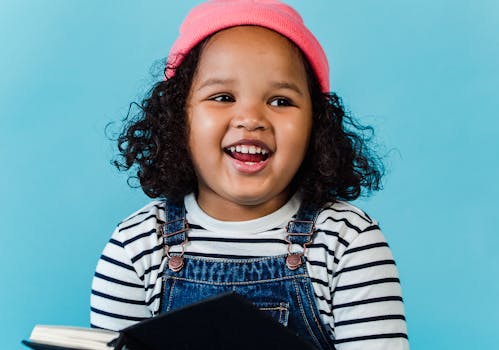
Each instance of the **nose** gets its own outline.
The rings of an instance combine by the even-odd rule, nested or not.
[[[266,130],[270,127],[270,123],[266,116],[263,106],[259,106],[257,103],[249,104],[241,104],[235,112],[234,116],[231,121],[231,127],[240,129],[242,128],[248,131]]]

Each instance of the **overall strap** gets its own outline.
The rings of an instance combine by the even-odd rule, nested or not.
[[[184,264],[183,260],[184,250],[184,246],[188,241],[187,236],[187,232],[190,228],[186,219],[185,208],[183,204],[178,204],[165,200],[165,205],[166,221],[161,228],[164,246],[164,252],[168,259],[168,265],[171,270],[175,272],[180,271]],[[181,245],[181,253],[178,255],[170,255],[169,252],[170,247],[176,245]]]
[[[286,230],[287,234],[285,239],[288,244],[288,254],[286,258],[286,264],[289,269],[294,270],[301,266],[303,262],[302,258],[306,252],[307,246],[311,244],[313,235],[315,231],[315,222],[322,208],[307,206],[302,204],[294,220],[289,221]],[[292,247],[293,243],[302,246],[302,252],[292,252]]]

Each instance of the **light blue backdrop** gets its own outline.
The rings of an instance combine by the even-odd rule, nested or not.
[[[497,349],[499,341],[499,267],[498,258],[499,138],[498,103],[499,71],[499,2],[494,0],[346,1],[291,1],[322,42],[331,61],[333,88],[342,96],[348,109],[367,123],[377,125],[378,142],[389,156],[385,190],[368,200],[357,202],[380,221],[395,255],[401,275],[412,349]],[[104,135],[105,124],[124,118],[130,101],[138,101],[156,78],[149,73],[154,62],[166,56],[182,18],[196,1],[128,1],[0,0],[0,304],[0,330],[3,349],[17,349],[35,323],[88,325],[90,282],[100,252],[117,222],[149,201],[146,196],[127,187],[126,178],[110,166],[114,146]]]

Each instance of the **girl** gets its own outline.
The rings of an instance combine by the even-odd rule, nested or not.
[[[277,311],[277,319],[320,349],[408,349],[408,344],[398,274],[390,251],[376,222],[360,210],[343,201],[357,198],[363,189],[378,190],[381,173],[379,163],[368,152],[362,138],[362,131],[346,116],[337,96],[329,91],[328,61],[320,45],[295,10],[276,0],[211,0],[193,9],[185,19],[167,61],[165,80],[156,84],[143,104],[140,116],[126,125],[118,143],[122,158],[117,167],[128,169],[135,166],[144,192],[155,200],[120,223],[99,260],[93,282],[91,301],[91,325],[95,327],[118,330],[144,319],[229,290],[234,290],[262,308]]]

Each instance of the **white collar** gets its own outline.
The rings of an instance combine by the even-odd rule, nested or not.
[[[193,223],[197,224],[210,231],[221,233],[234,234],[241,234],[258,233],[268,231],[277,227],[284,227],[290,221],[292,217],[299,209],[301,201],[297,194],[291,197],[283,206],[272,213],[256,219],[245,221],[223,221],[215,219],[204,212],[199,206],[195,197],[194,192],[184,197],[184,203],[187,213],[188,221],[192,220]]]

